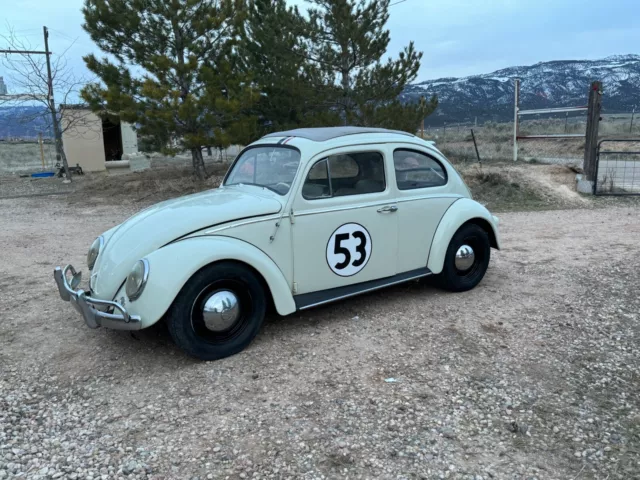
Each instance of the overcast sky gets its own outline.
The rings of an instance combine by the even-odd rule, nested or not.
[[[549,60],[580,59],[593,59],[615,54],[640,53],[640,29],[637,22],[640,17],[640,0],[392,0],[391,15],[388,27],[392,33],[389,54],[394,55],[412,40],[424,54],[418,81],[443,77],[462,76],[489,72],[514,65],[526,65]],[[51,30],[50,47],[55,53],[68,47],[72,41],[76,41],[68,54],[69,61],[78,73],[86,73],[81,56],[97,49],[82,29],[81,0],[4,0],[2,10],[5,22],[34,47],[42,47],[42,26],[47,25]],[[292,3],[303,4],[304,0],[288,0]]]

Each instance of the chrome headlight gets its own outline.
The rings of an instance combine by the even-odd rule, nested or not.
[[[87,257],[87,263],[89,270],[92,270],[94,266],[100,251],[102,249],[104,242],[103,236],[98,236],[92,244],[88,252]]]
[[[146,258],[141,260],[137,261],[126,280],[125,290],[127,295],[130,300],[135,300],[142,294],[148,278],[149,272],[149,263]]]

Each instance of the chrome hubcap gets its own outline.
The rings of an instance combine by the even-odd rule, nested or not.
[[[475,254],[472,248],[468,245],[462,245],[457,251],[455,257],[455,265],[456,269],[460,271],[464,271],[468,270],[473,266],[475,259]]]
[[[217,332],[228,330],[238,319],[240,315],[240,309],[237,296],[232,292],[227,290],[222,290],[211,294],[204,304],[202,315],[206,328],[212,331]]]

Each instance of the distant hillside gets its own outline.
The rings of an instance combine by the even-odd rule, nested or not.
[[[504,121],[513,118],[514,78],[521,78],[521,107],[531,109],[586,105],[590,82],[597,80],[603,81],[604,89],[603,110],[608,113],[630,112],[635,107],[640,107],[640,55],[617,55],[594,61],[576,60],[543,62],[530,66],[509,67],[492,73],[460,78],[443,78],[409,85],[400,97],[408,101],[416,100],[422,95],[436,94],[439,99],[439,107],[427,120],[428,124],[439,125],[445,122],[460,122],[473,121],[477,116],[479,120]]]
[[[491,73],[459,78],[443,78],[409,85],[401,95],[401,100],[414,101],[422,96],[436,94],[439,99],[439,107],[427,120],[427,125],[440,125],[445,123],[473,122],[477,116],[479,121],[508,121],[513,117],[514,78],[521,78],[521,107],[531,109],[586,105],[589,85],[594,80],[603,80],[604,88],[603,111],[607,113],[625,113],[640,107],[640,55],[618,55],[599,60],[573,60],[544,62],[529,66],[515,66]],[[48,132],[44,119],[25,123],[23,119],[33,117],[42,107],[26,106],[22,107],[0,107],[0,139],[9,137],[37,137],[39,131]]]
[[[0,139],[15,138],[36,138],[41,131],[45,137],[50,137],[48,124],[45,117],[41,116],[47,111],[44,107],[38,106],[26,106],[4,107],[0,106]]]

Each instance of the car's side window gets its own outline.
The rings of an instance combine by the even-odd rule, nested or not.
[[[399,149],[394,151],[394,165],[396,176],[397,187],[401,190],[406,190],[442,186],[447,183],[447,176],[446,171],[442,164],[434,158],[423,153],[412,150],[404,149]]]
[[[313,165],[302,188],[302,194],[305,199],[314,199],[331,197],[331,185],[329,180],[328,165],[328,161],[326,158]]]
[[[378,152],[357,152],[330,156],[317,162],[311,169],[303,186],[302,192],[304,199],[314,199],[382,192],[386,189],[383,155]]]

